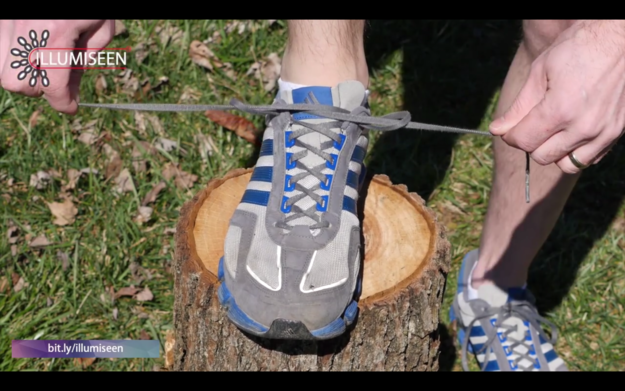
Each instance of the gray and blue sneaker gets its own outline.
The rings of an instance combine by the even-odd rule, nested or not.
[[[362,127],[350,121],[324,118],[294,109],[293,112],[281,112],[269,117],[258,160],[241,201],[231,219],[225,242],[224,255],[219,264],[219,278],[222,282],[219,291],[220,303],[227,308],[229,319],[239,328],[253,335],[281,339],[328,339],[341,335],[356,317],[360,282],[359,276],[361,260],[360,225],[357,213],[358,191],[365,174],[363,163],[369,142]],[[369,116],[367,92],[362,84],[354,81],[342,83],[335,87],[308,87],[281,92],[274,102],[274,106],[306,104],[350,117]]]
[[[477,299],[469,300],[467,289],[468,280],[478,259],[478,250],[473,250],[464,257],[459,275],[457,293],[450,312],[451,321],[457,320],[458,338],[462,348],[462,363],[464,371],[468,371],[467,352],[474,354],[483,371],[567,371],[566,363],[553,351],[557,335],[557,331],[554,325],[539,315],[535,306],[533,297],[527,289],[519,288],[509,289],[507,293],[496,286],[491,284],[479,286]],[[551,338],[547,337],[541,326],[542,322],[551,328]]]

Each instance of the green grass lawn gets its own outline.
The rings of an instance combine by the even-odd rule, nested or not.
[[[181,206],[210,180],[234,168],[254,165],[254,145],[212,122],[201,113],[143,113],[143,117],[127,111],[81,109],[76,117],[61,115],[48,107],[46,102],[0,91],[0,200],[3,228],[0,243],[0,370],[87,370],[146,371],[164,365],[164,359],[98,359],[90,364],[68,359],[11,359],[11,339],[159,339],[163,347],[167,331],[172,329],[173,287],[173,233]],[[600,165],[588,169],[573,194],[555,230],[532,267],[529,284],[538,299],[540,310],[559,327],[560,338],[556,347],[572,370],[625,370],[624,310],[625,298],[625,216],[622,201],[625,190],[623,145],[618,145]],[[372,21],[365,40],[372,79],[372,105],[375,116],[408,109],[414,121],[486,129],[504,77],[520,36],[520,23],[508,21]],[[127,33],[116,37],[110,47],[134,47],[125,80],[119,71],[87,71],[81,86],[81,102],[134,102],[226,104],[234,97],[251,104],[269,104],[276,90],[268,91],[249,69],[254,63],[283,53],[287,34],[285,21],[255,21],[235,25],[227,21],[156,21],[126,20]],[[426,200],[448,229],[453,251],[441,328],[443,343],[441,370],[460,370],[459,349],[447,316],[462,255],[477,246],[488,199],[493,162],[489,138],[401,130],[383,136],[373,135],[367,163],[372,172],[388,174],[395,183],[403,183]],[[207,45],[219,60],[211,72],[193,62],[188,53],[192,40],[208,40]],[[48,204],[70,199],[78,211],[74,218],[55,219]],[[127,169],[133,183],[116,193],[118,172]],[[115,297],[115,293],[132,286],[131,293],[149,289],[151,300],[131,295]],[[162,181],[166,184],[153,203],[143,203],[145,196]],[[31,187],[31,175],[48,171],[51,180]],[[67,174],[88,168],[99,171],[71,181]],[[161,147],[143,155],[137,147],[142,140]],[[238,113],[262,129],[264,118]],[[44,234],[49,244],[32,248],[33,240]],[[190,175],[171,177],[172,163]],[[136,218],[142,205],[153,209],[145,217]],[[160,137],[177,143],[174,149],[169,142],[157,143]],[[143,48],[147,56],[134,56]],[[168,82],[158,86],[164,76]]]

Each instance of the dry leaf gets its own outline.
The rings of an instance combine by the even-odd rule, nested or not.
[[[147,170],[147,162],[143,157],[145,152],[140,149],[136,143],[133,148],[132,155],[132,164],[133,168],[136,173],[142,172]]]
[[[197,175],[191,174],[180,170],[175,180],[175,182],[176,186],[180,189],[188,189],[192,187],[195,182],[199,179]]]
[[[118,309],[116,308],[114,308],[112,312],[113,319],[116,320],[117,320],[118,316]]]
[[[153,208],[144,206],[140,206],[138,209],[138,212],[134,219],[134,221],[140,224],[145,223],[149,221],[153,212]]]
[[[248,76],[252,74],[264,83],[264,88],[267,92],[273,90],[280,75],[281,69],[281,58],[275,53],[271,53],[265,60],[252,64],[246,74]]]
[[[133,50],[135,54],[135,58],[136,62],[140,65],[149,54],[149,46],[144,43],[140,43],[134,47]]]
[[[190,45],[189,50],[189,54],[193,62],[198,65],[210,70],[211,72],[213,69],[213,65],[211,61],[215,61],[215,56],[213,52],[203,43],[195,39]]]
[[[62,270],[65,271],[66,271],[69,266],[69,258],[68,254],[59,250],[56,255],[57,259],[61,261],[62,263]]]
[[[170,180],[176,176],[178,171],[177,167],[173,164],[173,163],[169,162],[164,165],[164,166],[162,170],[162,174],[165,180],[169,181]]]
[[[127,31],[127,30],[123,21],[121,20],[115,20],[115,36],[118,36],[126,33]]]
[[[17,246],[15,245],[11,245],[11,253],[14,258],[17,254]]]
[[[210,135],[206,135],[202,133],[197,133],[194,137],[200,153],[202,160],[206,162],[209,156],[212,156],[214,149],[215,151],[214,143]]]
[[[52,306],[53,302],[51,298],[48,297],[46,300],[46,306],[48,307]]]
[[[175,234],[176,232],[176,228],[174,227],[172,228],[167,228],[162,232],[165,234]]]
[[[8,204],[11,200],[11,196],[9,194],[4,193],[3,192],[2,197]]]
[[[74,360],[74,364],[82,366],[83,369],[88,367],[92,365],[96,359],[95,357],[83,357],[79,358],[75,358]]]
[[[277,20],[267,20],[268,24],[268,26],[270,26],[274,24]]]
[[[31,187],[35,187],[38,191],[43,189],[50,184],[52,180],[51,176],[48,172],[42,171],[38,171],[36,174],[32,174],[30,178],[30,183],[29,183]]]
[[[140,340],[150,340],[150,337],[147,332],[143,329],[142,329],[140,333]]]
[[[146,135],[147,125],[147,120],[146,116],[143,112],[137,111],[135,111],[134,116],[135,123],[136,127],[138,130],[142,135]]]
[[[237,79],[236,74],[233,67],[231,63],[227,62],[223,64],[223,66],[222,70],[226,75],[229,78],[233,81],[236,81]]]
[[[226,112],[215,110],[207,110],[205,114],[210,120],[227,129],[233,131],[240,137],[251,143],[256,144],[260,141],[256,134],[258,131],[252,122],[242,117]]]
[[[38,107],[30,116],[28,125],[30,129],[34,128],[36,125],[38,121],[38,119],[40,115],[43,111],[43,109],[42,107]]]
[[[18,242],[19,238],[19,233],[20,231],[18,227],[14,225],[10,225],[7,231],[7,235],[9,244],[14,244]]]
[[[123,169],[115,180],[115,191],[120,194],[131,191],[136,190],[130,173],[128,169]]]
[[[107,180],[113,177],[117,177],[120,173],[122,169],[123,163],[118,153],[108,144],[104,144],[103,148],[105,152],[109,157],[108,163],[106,169],[105,176]]]
[[[156,141],[156,145],[166,152],[170,152],[173,150],[178,148],[178,146],[177,142],[168,139],[162,138],[158,138]]]
[[[118,299],[125,296],[131,297],[135,295],[139,290],[139,289],[133,286],[129,286],[131,287],[126,287],[122,288],[114,294],[114,299]]]
[[[154,297],[152,293],[148,287],[144,287],[146,288],[134,296],[136,297],[133,298],[138,301],[149,301],[153,300]]]
[[[86,145],[92,145],[96,142],[98,138],[98,133],[97,135],[95,131],[90,129],[85,131],[81,133],[77,139],[80,142]]]
[[[152,91],[156,93],[157,93],[161,91],[163,86],[169,84],[169,78],[165,76],[161,76],[163,77],[160,77],[158,83],[154,86],[152,87]]]
[[[155,202],[159,193],[164,189],[165,189],[167,185],[164,181],[161,181],[153,186],[153,188],[147,193],[142,202],[142,206],[145,206]]]
[[[63,188],[65,191],[75,189],[77,182],[81,175],[81,172],[75,169],[68,169],[67,174],[67,184],[64,185]]]
[[[100,95],[107,89],[107,84],[105,76],[103,74],[99,74],[96,79],[95,84],[95,89],[97,94]]]
[[[118,85],[121,84],[121,88],[124,93],[129,95],[133,95],[138,91],[139,87],[139,82],[137,78],[133,75],[133,71],[130,69],[126,69],[121,72],[115,79],[115,81]]]
[[[42,234],[32,239],[34,240],[30,241],[29,246],[32,248],[42,248],[47,246],[51,244],[51,243],[44,234]]]
[[[14,285],[13,289],[16,293],[22,290],[25,286],[25,282],[23,278],[24,277],[20,277],[18,281]]]
[[[0,277],[0,293],[5,293],[8,287],[8,280],[4,275],[1,279]]]
[[[147,114],[145,115],[152,126],[153,131],[159,135],[163,135],[164,133],[164,129],[162,124],[159,118],[155,115]]]
[[[169,369],[173,368],[174,362],[174,354],[175,340],[175,336],[173,330],[168,330],[166,334],[165,345],[165,366]]]
[[[60,226],[70,225],[70,224],[74,223],[78,210],[70,199],[65,199],[63,203],[53,202],[47,204],[51,212],[55,218],[53,224]]]
[[[193,88],[189,86],[185,86],[181,95],[178,102],[179,104],[190,103],[195,102],[201,98],[201,93]]]
[[[183,38],[184,34],[182,30],[176,26],[170,24],[166,24],[168,25],[156,27],[155,31],[159,36],[160,41],[164,45],[168,45],[169,43],[174,44],[179,44]]]

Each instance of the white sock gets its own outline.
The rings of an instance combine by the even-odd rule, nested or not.
[[[472,275],[477,265],[477,261],[474,265],[468,278],[467,288],[467,292],[469,297],[469,300],[473,300],[478,298],[478,290],[472,287]],[[522,289],[526,289],[527,287],[527,283],[525,283],[522,288]]]
[[[292,90],[304,87],[308,87],[309,86],[283,81],[280,77],[278,80],[279,90],[281,91],[285,91]]]

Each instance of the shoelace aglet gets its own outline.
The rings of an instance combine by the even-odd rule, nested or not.
[[[530,174],[530,157],[529,153],[526,152],[526,166],[525,185],[525,189],[526,203],[530,203]]]

